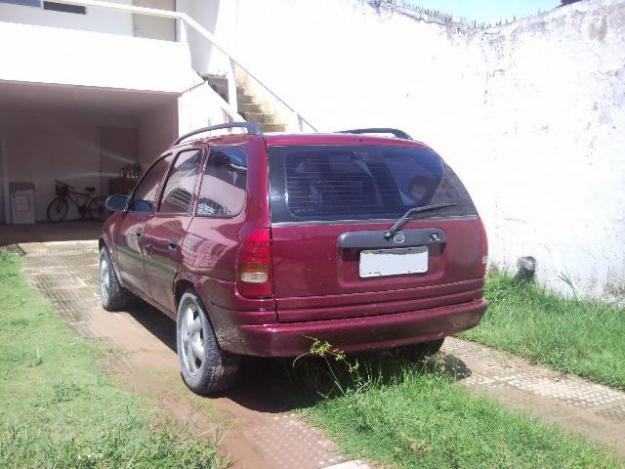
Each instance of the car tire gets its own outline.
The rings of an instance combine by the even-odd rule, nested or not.
[[[444,342],[445,338],[437,339],[436,340],[419,343],[406,347],[411,358],[416,359],[422,359],[435,354],[440,350]]]
[[[109,254],[106,247],[102,247],[100,251],[99,266],[99,276],[101,303],[103,308],[108,311],[117,311],[123,309],[129,304],[132,299],[132,294],[127,290],[121,286],[118,279]]]
[[[182,296],[179,302],[177,320],[177,347],[182,379],[189,389],[197,394],[203,395],[219,393],[232,387],[237,377],[240,360],[240,356],[226,351],[220,347],[202,301],[193,290],[188,290]]]

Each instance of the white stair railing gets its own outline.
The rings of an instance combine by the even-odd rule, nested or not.
[[[307,129],[315,131],[317,130],[310,122],[303,117],[301,113],[283,99],[246,66],[242,62],[237,55],[232,52],[217,40],[214,35],[194,19],[184,12],[172,11],[96,0],[56,0],[60,3],[89,7],[102,8],[127,12],[133,14],[143,15],[173,19],[179,21],[185,26],[192,28],[213,46],[226,56],[228,63],[226,76],[228,83],[228,107],[223,110],[234,119],[239,118],[234,67],[238,67],[265,89],[269,94],[292,114],[300,131]]]

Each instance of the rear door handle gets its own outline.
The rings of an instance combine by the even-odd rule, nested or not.
[[[178,245],[176,240],[174,239],[170,239],[168,242],[168,249],[172,251],[174,251],[177,249]]]

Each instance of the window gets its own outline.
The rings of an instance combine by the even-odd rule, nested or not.
[[[86,14],[86,8],[83,6],[66,4],[48,1],[43,1],[43,9],[46,10],[56,11],[69,13],[82,14]]]
[[[302,220],[329,221],[336,220],[391,219],[398,218],[410,208],[431,204],[452,203],[457,204],[436,212],[436,216],[460,216],[477,214],[468,194],[457,177],[438,155],[428,149],[372,146],[317,146],[313,147],[278,147],[270,149],[270,163],[272,218],[273,222]]]
[[[41,6],[41,0],[0,0],[0,3],[5,3],[18,5],[25,6],[37,7],[40,8]]]
[[[191,215],[192,211],[193,196],[196,182],[200,169],[203,154],[202,150],[191,150],[180,152],[171,170],[164,188],[158,213],[183,214]]]
[[[231,217],[240,213],[245,203],[247,183],[247,154],[239,148],[233,147],[213,147],[210,151],[203,176],[198,200],[197,215],[211,217]]]
[[[130,204],[130,210],[137,212],[150,212],[153,208],[157,192],[160,182],[172,159],[172,155],[168,155],[158,160],[149,168],[138,184],[133,193],[132,200]]]
[[[43,7],[44,10],[56,11],[69,13],[82,14],[86,14],[86,7],[77,5],[72,5],[49,1],[35,0],[0,0],[0,3],[5,3],[26,6],[41,8]]]

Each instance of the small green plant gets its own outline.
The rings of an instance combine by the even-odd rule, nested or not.
[[[565,273],[560,273],[558,277],[561,281],[562,281],[570,288],[572,293],[575,300],[578,300],[578,296],[577,291],[571,278]]]
[[[318,394],[326,398],[336,394],[341,395],[362,391],[372,383],[370,376],[360,373],[360,363],[358,358],[348,359],[347,355],[341,350],[333,346],[328,342],[311,337],[312,341],[309,353],[296,357],[292,364],[294,368],[304,357],[321,359],[325,365],[325,371],[329,374],[329,378],[317,367],[315,363],[307,362],[303,364],[305,379]]]

